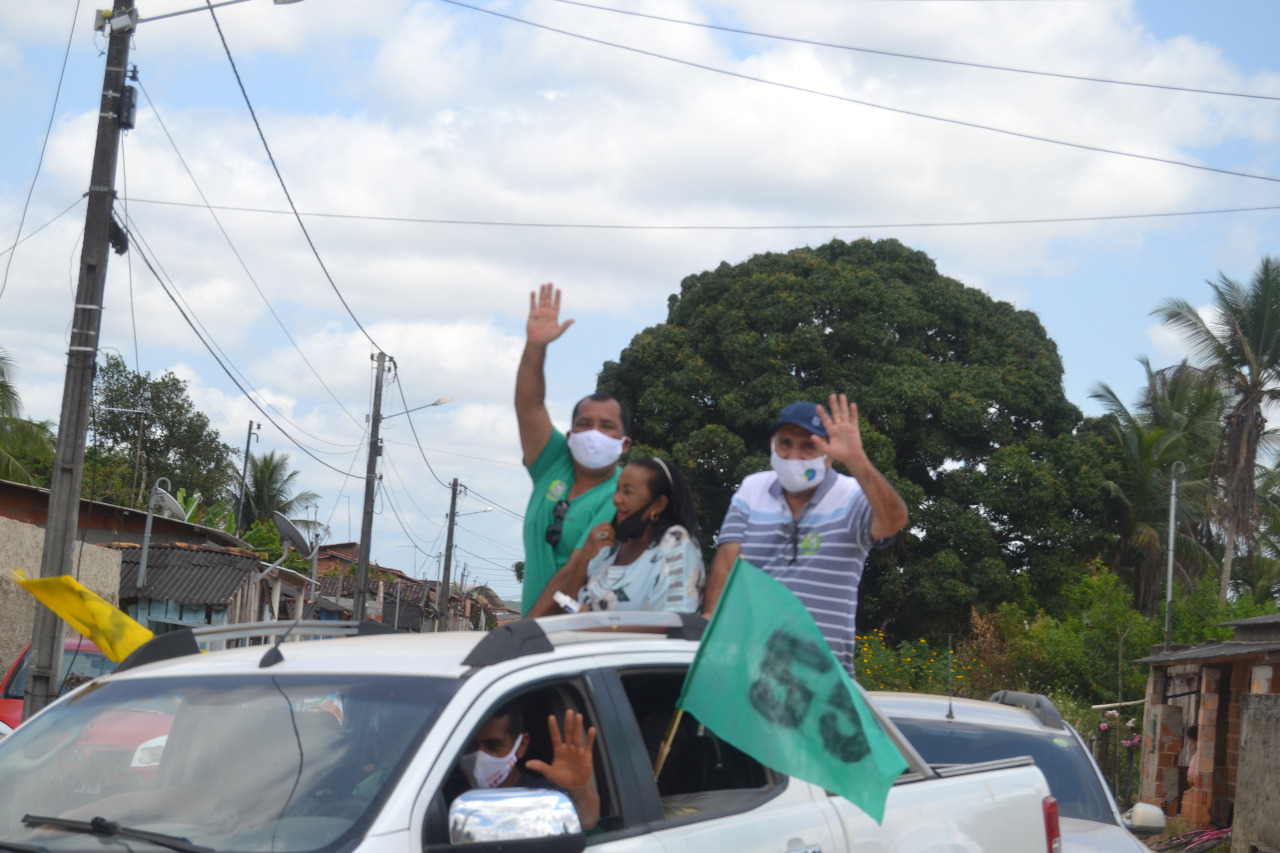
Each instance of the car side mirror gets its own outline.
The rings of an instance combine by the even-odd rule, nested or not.
[[[1135,835],[1152,835],[1162,833],[1166,825],[1164,812],[1154,804],[1139,802],[1122,815],[1125,828]]]
[[[565,793],[557,790],[507,788],[503,789],[478,789],[465,792],[454,800],[449,810],[449,832],[451,845],[466,845],[470,853],[483,853],[487,850],[514,852],[526,846],[541,853],[581,853],[585,847],[585,840],[579,818],[571,801]]]

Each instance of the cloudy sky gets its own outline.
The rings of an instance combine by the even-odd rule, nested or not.
[[[291,452],[336,543],[358,537],[374,346],[394,357],[399,381],[386,389],[385,415],[450,396],[452,403],[412,414],[388,420],[372,555],[379,563],[435,578],[452,477],[469,486],[456,542],[470,575],[514,597],[521,511],[528,497],[510,401],[530,290],[543,280],[559,283],[575,324],[549,355],[549,405],[557,424],[637,331],[665,319],[666,300],[684,276],[752,256],[840,239],[893,237],[932,256],[943,273],[1038,314],[1063,355],[1068,397],[1091,413],[1090,390],[1102,380],[1129,398],[1141,382],[1140,354],[1164,365],[1182,356],[1178,343],[1154,324],[1149,311],[1169,295],[1204,304],[1218,272],[1246,281],[1263,255],[1280,253],[1280,63],[1272,49],[1280,12],[1274,0],[687,0],[394,0],[356,4],[317,0],[282,6],[257,0],[217,10],[217,19],[280,173],[332,283],[294,220],[209,12],[140,23],[131,53],[144,93],[117,172],[117,191],[144,249],[266,415],[230,381],[135,252],[110,259],[101,345],[145,373],[177,372],[230,445],[243,447],[249,420],[263,423],[260,449]],[[57,420],[65,362],[105,49],[87,2],[6,3],[0,35],[0,248],[24,241],[1,256],[0,345],[16,358],[27,416]],[[194,7],[195,0],[149,0],[138,7],[143,19]]]

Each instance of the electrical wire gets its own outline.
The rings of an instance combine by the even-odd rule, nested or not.
[[[21,212],[13,250],[22,242],[21,234],[34,190],[39,177],[54,121],[67,66],[81,0],[77,0],[72,19],[72,25],[69,33],[49,118],[39,153],[35,171],[28,189]],[[0,280],[0,299],[6,291],[10,269],[15,252],[11,251],[6,261],[3,277]]]
[[[405,417],[409,424],[416,445],[426,466],[437,483],[446,488],[452,489],[451,485],[444,482],[434,470],[423,448],[413,423],[412,416],[408,411],[407,399],[398,376],[398,365],[393,375],[393,380],[399,392],[405,412]],[[393,358],[391,363],[396,364]]]
[[[528,222],[493,220],[464,220],[306,212],[300,215],[321,218],[419,224],[562,229],[676,231],[758,231],[783,230],[861,230],[1061,224],[1217,215],[1277,211],[1280,205],[1148,213],[1099,215],[1076,217],[1045,217],[1039,218],[886,223],[725,225],[676,225]],[[290,211],[243,207],[213,206],[218,210],[276,215],[292,215]],[[193,203],[134,198],[133,203],[181,207],[204,207]]]
[[[517,560],[523,557],[523,550],[514,548],[506,543],[500,542],[484,535],[455,521],[455,527],[463,530],[479,539],[499,548],[509,550]]]
[[[384,452],[382,458],[402,488],[408,501],[422,518],[439,527],[443,527],[445,523],[435,521],[430,514],[422,510],[413,499],[411,491],[396,467],[390,456]]]
[[[577,39],[730,77],[897,114],[1079,150],[1116,156],[1243,178],[1280,183],[1280,177],[1243,172],[1166,158],[1064,140],[886,105],[791,84],[771,80],[666,55],[565,30],[456,0],[438,0],[445,3]]]
[[[327,269],[300,215],[298,214],[290,193],[268,144],[220,25],[211,0],[206,0],[210,14],[243,97],[262,144],[287,200],[310,248],[326,278],[349,316],[375,349],[381,350],[368,332],[355,315]]]
[[[853,52],[996,71],[1085,82],[1216,96],[1275,101],[1280,101],[1280,96],[1207,89],[1096,77],[1005,66],[919,55],[778,35],[615,8],[574,0],[553,0],[559,3],[663,22],[766,39]]]
[[[308,369],[332,399],[354,424],[360,426],[361,422],[347,410],[341,401],[325,382],[323,378],[311,363],[273,306],[249,269],[246,262],[215,212],[208,204],[208,199],[166,125],[143,83],[138,79],[138,85],[179,161],[234,256],[265,306],[283,333]],[[315,436],[309,436],[314,439],[324,441]]]
[[[267,411],[244,386],[215,350],[215,346],[205,339],[197,325],[188,314],[142,248],[146,241],[136,241],[136,231],[131,227],[132,223],[118,223],[126,233],[146,266],[197,338],[213,358],[218,365],[251,405],[291,443],[314,461],[335,472],[343,475],[345,480],[347,473],[319,457],[308,447],[296,439],[269,415]]]
[[[491,505],[500,510],[518,519],[524,520],[524,515],[511,510],[491,499],[483,495],[472,488],[469,488],[470,493],[478,497],[486,503]]]
[[[57,221],[76,207],[87,198],[88,193],[84,193],[74,202],[51,219],[10,246],[0,250],[0,254],[10,254],[14,252],[18,246],[26,242]]]
[[[126,252],[126,265],[128,277],[129,309],[131,331],[135,354],[134,370],[140,372],[141,368],[138,342],[132,258],[132,254]],[[128,220],[128,192],[126,147],[125,143],[128,133],[122,131],[120,139],[120,161],[123,184],[123,206],[125,219]]]
[[[509,461],[454,452],[437,448],[425,448],[424,446],[423,450],[438,454],[502,465],[523,468],[522,463]],[[382,436],[383,443],[404,447],[410,447],[415,446],[407,442],[394,441]]]
[[[182,301],[187,312],[203,334],[202,340],[207,340],[205,345],[217,349],[222,361],[239,376],[238,387],[246,386],[255,394],[262,398],[263,405],[275,412],[278,418],[287,423],[298,432],[312,439],[339,449],[335,450],[322,450],[314,448],[315,452],[333,456],[345,456],[348,452],[360,448],[360,444],[343,444],[313,435],[291,419],[268,400],[262,394],[235,364],[227,353],[218,345],[211,332],[205,327],[183,295],[174,284],[170,298],[176,297]],[[129,217],[127,222],[143,245],[154,258],[157,254],[138,231],[136,221]],[[172,285],[172,280],[157,259],[157,264]],[[272,418],[272,424],[277,422]]]

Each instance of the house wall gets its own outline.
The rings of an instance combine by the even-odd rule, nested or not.
[[[30,641],[37,602],[11,578],[11,571],[21,568],[31,577],[39,576],[44,544],[44,531],[41,527],[0,516],[0,677],[5,673]],[[118,551],[87,544],[82,551],[77,543],[76,552],[79,563],[79,582],[114,605],[118,604],[121,559]]]
[[[1262,695],[1256,693],[1241,697],[1241,749],[1239,769],[1239,790],[1233,828],[1232,848],[1244,851],[1260,849],[1280,849],[1280,764],[1274,759],[1280,751],[1280,695]]]

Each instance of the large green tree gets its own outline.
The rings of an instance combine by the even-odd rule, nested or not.
[[[1253,544],[1258,516],[1256,479],[1258,446],[1265,429],[1264,405],[1280,401],[1280,260],[1265,256],[1247,286],[1220,274],[1217,280],[1208,282],[1214,296],[1207,320],[1188,300],[1172,298],[1162,303],[1153,313],[1182,334],[1196,360],[1221,383],[1232,401],[1222,436],[1222,449],[1212,477],[1221,481],[1222,502],[1219,514],[1225,533],[1225,550],[1220,578],[1220,600],[1227,600],[1235,554]]]
[[[240,478],[234,449],[223,442],[207,416],[197,409],[187,393],[188,383],[169,371],[156,378],[130,370],[122,358],[109,353],[98,367],[94,381],[91,444],[87,452],[84,489],[95,498],[127,506],[144,506],[149,489],[158,476],[169,478],[173,489],[184,488],[189,496],[199,494],[206,505],[231,497]]]
[[[0,348],[0,479],[30,484],[39,483],[38,470],[51,463],[54,449],[52,433],[49,422],[34,422],[23,418],[21,400],[14,381],[16,366],[14,359],[4,350]]]
[[[891,550],[872,556],[860,595],[859,622],[903,636],[934,636],[964,629],[972,607],[1031,597],[1052,608],[1066,606],[1060,592],[1103,543],[1093,519],[1102,511],[1101,434],[1080,427],[1081,413],[1063,396],[1061,359],[1036,317],[939,274],[931,259],[892,240],[858,241],[763,255],[687,278],[669,301],[667,322],[644,330],[601,372],[600,385],[634,406],[633,438],[641,447],[667,452],[681,465],[693,488],[707,538],[717,530],[733,491],[745,475],[768,467],[768,428],[783,405],[798,399],[824,401],[830,392],[846,392],[859,407],[867,453],[909,503],[912,519]]]
[[[245,498],[240,527],[246,529],[259,522],[270,522],[274,511],[278,511],[287,517],[300,515],[303,508],[319,501],[319,495],[309,490],[299,491],[298,482],[299,472],[290,467],[290,453],[269,451],[262,454],[250,454],[246,480]],[[305,527],[311,523],[302,518],[298,523]]]

